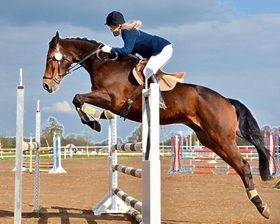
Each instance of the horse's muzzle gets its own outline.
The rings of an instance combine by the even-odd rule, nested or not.
[[[47,92],[51,93],[55,92],[58,88],[58,84],[56,83],[52,80],[48,80],[44,79],[42,85],[43,83],[43,90],[44,88]]]

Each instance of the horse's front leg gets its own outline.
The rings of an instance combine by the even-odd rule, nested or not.
[[[101,113],[96,109],[86,104],[88,104],[95,105],[99,107],[108,107],[111,103],[111,99],[107,92],[108,91],[103,90],[101,91],[96,91],[84,94],[76,94],[74,98],[73,99],[73,104],[75,105],[77,113],[81,119],[82,123],[86,124],[91,128],[99,132],[101,131],[101,126],[99,122],[100,117],[101,118],[112,118],[112,113],[108,111],[105,111]],[[88,116],[88,115],[94,119],[92,121]]]

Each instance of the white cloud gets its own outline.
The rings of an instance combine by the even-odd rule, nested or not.
[[[188,65],[193,66],[200,70],[207,70],[208,74],[212,72],[216,73],[228,71],[233,73],[237,76],[240,72],[250,74],[258,72],[262,73],[264,69],[279,69],[279,65],[278,61],[280,49],[279,40],[280,42],[280,14],[273,14],[269,15],[258,15],[242,17],[233,17],[227,21],[212,21],[189,24],[173,27],[163,27],[149,31],[152,33],[157,33],[166,37],[174,43],[174,57],[179,58],[180,62],[185,61]]]
[[[73,107],[66,101],[61,101],[63,102],[57,102],[50,106],[43,107],[42,111],[49,112],[64,113],[68,114],[72,113],[76,113]]]

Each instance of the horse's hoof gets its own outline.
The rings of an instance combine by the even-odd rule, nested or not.
[[[270,210],[267,204],[264,204],[263,210],[261,214],[263,215],[261,216],[263,216],[267,219],[269,219],[270,215]]]
[[[72,102],[75,106],[77,108],[79,108],[81,104],[80,99],[80,95],[78,94],[76,94],[73,99]]]
[[[98,132],[102,131],[101,130],[101,125],[98,121],[94,120],[95,121],[90,121],[88,124],[92,129]]]

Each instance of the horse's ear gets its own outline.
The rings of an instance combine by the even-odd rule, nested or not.
[[[59,36],[59,32],[57,31],[55,36],[53,42],[55,45],[59,42],[60,37]]]

